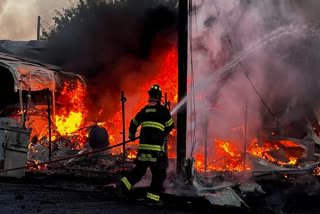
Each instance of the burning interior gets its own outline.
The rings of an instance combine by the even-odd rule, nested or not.
[[[49,144],[48,101],[48,95],[50,99],[51,116],[50,118],[51,126],[51,131],[52,151],[68,149],[76,151],[83,150],[89,141],[89,133],[92,128],[96,126],[104,127],[108,132],[108,144],[113,145],[121,142],[122,118],[121,105],[117,105],[118,109],[107,114],[103,114],[104,109],[101,107],[98,113],[89,115],[89,108],[86,104],[86,96],[88,96],[87,85],[83,78],[79,75],[66,73],[59,70],[30,62],[26,62],[18,58],[7,55],[1,55],[1,61],[2,65],[1,69],[1,78],[4,82],[1,95],[6,102],[2,104],[1,116],[4,121],[9,118],[15,120],[15,124],[8,124],[20,127],[25,127],[31,131],[29,148],[32,154],[28,163],[36,163],[43,162],[48,160],[47,152]],[[138,98],[138,104],[133,108],[127,111],[131,113],[127,117],[125,130],[128,128],[131,119],[147,102],[147,92],[150,86],[154,82],[158,82],[167,93],[167,103],[174,106],[177,102],[177,49],[173,46],[160,58],[158,75],[151,78],[146,78],[144,83],[138,89],[139,93],[135,93],[132,98],[128,95],[128,102],[133,99],[135,102]],[[175,131],[170,132],[169,157],[175,158]],[[137,151],[137,142],[129,146],[126,151],[126,157],[132,160],[135,159]],[[111,154],[116,155],[123,153],[122,148],[118,147],[113,149]],[[31,170],[44,170],[43,166],[38,168],[31,168]],[[46,155],[41,154],[44,150]],[[49,89],[49,95],[47,89]]]

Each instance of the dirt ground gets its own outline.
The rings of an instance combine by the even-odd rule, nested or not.
[[[123,214],[128,213],[132,214],[151,213],[155,214],[166,213],[180,214],[191,213],[218,213],[223,213],[224,208],[214,209],[204,199],[198,198],[185,198],[170,196],[164,196],[164,201],[165,205],[162,207],[154,207],[148,206],[144,200],[144,193],[147,189],[139,188],[132,192],[127,199],[117,199],[112,192],[82,191],[57,189],[56,187],[46,187],[39,185],[6,184],[2,183],[0,186],[1,195],[0,193],[0,213],[77,213],[108,213]],[[235,211],[232,207],[231,210]]]
[[[162,208],[163,209],[155,209],[151,207],[141,205],[128,201],[130,202],[118,200],[112,197],[112,194],[69,190],[59,190],[55,188],[50,188],[38,186],[30,186],[1,184],[0,187],[1,192],[0,197],[0,213],[114,213],[118,214],[127,213],[151,213],[149,212],[158,213],[190,213],[188,212]]]

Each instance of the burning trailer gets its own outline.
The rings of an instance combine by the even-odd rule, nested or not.
[[[68,84],[77,84],[85,87],[85,81],[80,75],[63,72],[60,68],[54,66],[41,63],[41,62],[25,59],[2,53],[0,56],[1,93],[0,91],[1,103],[0,118],[2,143],[1,160],[1,165],[2,169],[14,168],[24,166],[26,162],[26,156],[32,144],[39,143],[36,141],[41,141],[43,137],[51,132],[55,123],[52,123],[50,113],[55,119],[56,115],[56,109],[61,109],[61,103],[57,102],[56,95],[61,94]],[[9,176],[20,177],[24,176],[24,170],[18,170],[17,173],[11,172],[6,172],[2,175]],[[53,135],[45,139],[45,144],[51,144],[51,139],[55,139]],[[55,122],[59,122],[57,119]]]
[[[90,112],[85,100],[88,93],[86,84],[82,76],[65,72],[57,67],[8,55],[2,54],[2,74],[6,83],[2,85],[5,92],[2,95],[7,102],[2,105],[1,116],[12,123],[7,125],[29,130],[29,143],[25,142],[28,148],[27,166],[17,164],[10,168],[21,167],[26,168],[28,172],[42,173],[71,173],[65,166],[76,168],[79,173],[85,171],[94,176],[96,171],[101,176],[101,168],[106,168],[113,172],[120,172],[134,165],[131,160],[135,159],[138,147],[136,142],[126,146],[113,146],[120,142],[124,142],[127,137],[124,131],[120,134],[122,130],[127,130],[131,119],[131,115],[136,114],[139,109],[145,105],[147,98],[144,94],[148,91],[150,82],[159,82],[167,92],[166,106],[177,102],[176,86],[177,76],[177,69],[175,65],[177,61],[177,52],[175,47],[170,47],[160,59],[159,74],[151,79],[146,77],[146,82],[142,84],[139,92],[141,97],[136,107],[127,107],[130,116],[124,120],[121,105],[118,111],[112,112],[107,119],[102,116],[105,109],[101,108],[98,112]],[[168,145],[169,157],[175,157],[175,147],[173,143],[176,134],[174,129],[170,135],[169,139],[171,143]],[[122,106],[133,101],[137,101],[137,94],[128,94],[128,102],[122,93],[121,100]],[[93,155],[90,151],[107,147],[112,146],[110,150],[101,155]],[[49,162],[68,157],[60,163],[51,165],[48,171]],[[96,167],[94,171],[88,160],[94,160]],[[97,113],[94,119],[89,118],[89,114]],[[76,164],[85,160],[82,168]],[[123,164],[122,160],[129,160],[129,165]],[[72,157],[80,154],[78,158]],[[86,158],[87,154],[91,156]]]

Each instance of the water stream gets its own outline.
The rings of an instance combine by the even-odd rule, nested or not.
[[[296,36],[306,35],[310,36],[310,33],[315,33],[315,30],[307,25],[288,25],[279,27],[268,34],[267,34],[262,38],[252,43],[244,50],[238,54],[230,61],[225,65],[210,75],[205,77],[204,79],[197,83],[194,89],[194,95],[200,92],[204,89],[210,84],[214,84],[220,80],[226,75],[228,75],[232,68],[233,68],[237,65],[242,61],[247,58],[254,53],[262,48],[283,37],[287,35],[298,35]],[[172,110],[171,113],[173,115],[186,103],[189,98],[187,94]],[[307,33],[306,31],[311,31]]]

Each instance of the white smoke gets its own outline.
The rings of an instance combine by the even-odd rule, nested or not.
[[[41,22],[44,28],[49,29],[54,25],[52,18],[56,14],[55,10],[62,10],[62,8],[68,8],[73,7],[77,5],[78,0],[13,0],[0,0],[0,26],[1,30],[0,35],[0,39],[17,40],[25,41],[30,40],[36,40],[37,24],[37,17],[40,15],[43,21]]]
[[[7,1],[8,0],[4,0],[0,1],[0,14],[1,14]]]
[[[271,114],[261,101],[260,96],[283,126],[302,119],[306,117],[308,109],[306,107],[314,97],[320,94],[317,80],[320,76],[316,71],[320,68],[316,62],[320,57],[316,50],[320,47],[319,39],[315,37],[313,26],[314,22],[310,24],[310,20],[314,21],[317,14],[309,14],[308,10],[320,7],[316,1],[292,1],[288,0],[278,1],[272,0],[268,1],[224,0],[194,0],[194,9],[192,19],[192,51],[195,88],[196,122],[189,99],[188,148],[190,153],[193,144],[190,137],[194,128],[196,129],[196,145],[193,155],[197,152],[203,153],[204,131],[204,120],[208,119],[209,159],[215,160],[213,142],[215,138],[237,142],[240,150],[243,146],[243,129],[245,117],[245,106],[248,105],[248,140],[258,136],[262,129],[275,128],[276,124]],[[285,114],[290,104],[291,110]],[[259,92],[260,98],[255,90]],[[245,74],[249,76],[248,80]]]

